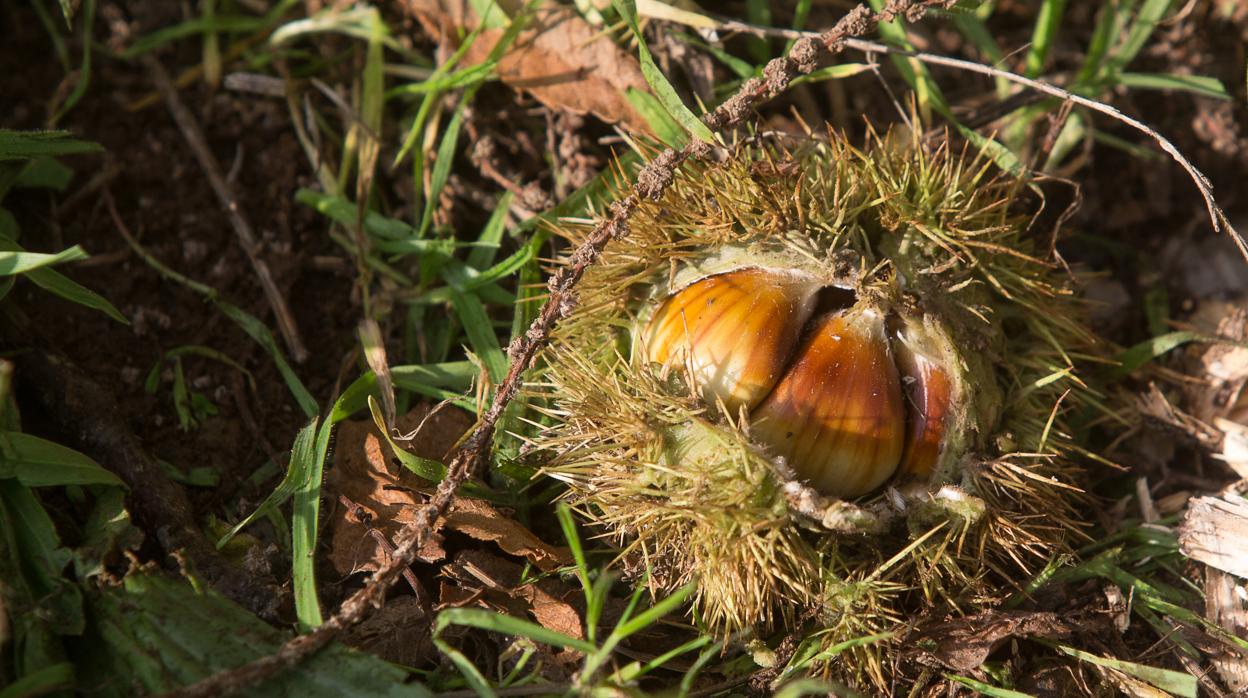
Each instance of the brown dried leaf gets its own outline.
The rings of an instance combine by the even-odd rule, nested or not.
[[[346,644],[376,655],[388,661],[412,667],[420,666],[437,656],[432,642],[430,616],[415,596],[399,596],[392,599],[357,625],[349,627],[339,639]]]
[[[391,544],[429,494],[430,485],[395,462],[388,444],[380,437],[371,421],[345,422],[338,430],[334,467],[326,480],[337,504],[329,518],[330,541],[329,559],[338,573],[345,576],[362,571],[375,570],[389,558]],[[545,572],[572,563],[568,548],[551,546],[486,501],[458,498],[446,516],[438,521],[438,531],[448,528],[477,540],[494,543],[509,554],[524,558]],[[421,457],[442,460],[473,422],[467,414],[458,410],[442,410],[430,417],[411,442],[412,451]],[[437,562],[447,557],[440,536],[433,536],[417,556],[423,562]],[[398,420],[397,429],[406,432],[419,426],[430,410],[422,405]]]
[[[548,108],[592,115],[609,123],[621,123],[631,131],[650,132],[647,123],[632,107],[626,97],[627,88],[649,91],[635,56],[615,44],[606,32],[596,30],[572,9],[548,0],[538,5],[528,24],[499,61],[498,72],[504,83],[526,91]],[[402,6],[418,18],[430,34],[447,43],[454,43],[478,25],[479,20],[466,0],[409,0]],[[490,28],[482,31],[466,52],[461,65],[481,64],[504,33],[502,29]],[[515,15],[521,3],[500,2],[511,17]]]
[[[462,551],[457,554],[453,562],[443,569],[443,574],[459,583],[454,588],[443,582],[441,592],[443,606],[463,606],[474,603],[520,617],[529,616],[546,628],[576,638],[584,638],[580,614],[566,599],[576,599],[579,595],[558,579],[548,577],[536,582],[519,583],[523,569],[518,564],[483,551]]]
[[[980,667],[992,652],[1012,637],[1032,636],[1053,639],[1069,636],[1076,630],[1055,614],[1046,612],[1027,612],[989,611],[980,614],[927,626],[920,631],[919,639],[936,642],[936,647],[928,652],[940,664],[959,672],[968,672]]]
[[[495,542],[501,549],[513,556],[524,557],[544,572],[552,571],[572,563],[570,552],[566,547],[555,547],[544,542],[515,520],[503,517],[495,508],[479,500],[463,500],[444,520],[444,526],[481,541]]]
[[[389,447],[377,433],[372,421],[344,422],[337,430],[334,464],[327,477],[327,489],[335,495],[329,519],[329,558],[336,571],[344,577],[357,572],[374,570],[390,556],[373,531],[391,544],[401,529],[412,520],[416,507],[422,503],[430,484],[395,463]],[[466,412],[454,409],[444,409],[433,415],[411,442],[411,450],[421,457],[442,460],[460,437],[473,424]],[[399,419],[397,426],[402,432],[415,429],[429,412],[429,406],[419,406]],[[419,558],[427,562],[439,560],[446,556],[436,535],[422,549]]]

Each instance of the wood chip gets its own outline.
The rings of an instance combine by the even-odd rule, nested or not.
[[[1248,593],[1242,581],[1217,569],[1207,568],[1204,585],[1206,612],[1206,618],[1240,638],[1248,637]],[[1219,675],[1231,690],[1240,693],[1248,691],[1248,659],[1229,651],[1212,656],[1212,662]]]
[[[1241,498],[1227,499],[1209,496],[1195,498],[1191,500],[1179,529],[1179,545],[1182,552],[1189,557],[1219,570],[1243,577],[1248,577],[1248,548],[1243,542],[1248,539],[1248,503]]]

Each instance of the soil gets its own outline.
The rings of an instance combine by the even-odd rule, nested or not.
[[[104,185],[63,205],[44,193],[18,192],[7,200],[21,220],[26,244],[42,251],[78,244],[94,258],[73,270],[74,279],[107,297],[132,323],[128,326],[22,283],[15,292],[21,309],[35,320],[40,344],[52,348],[92,371],[154,455],[185,471],[206,466],[221,473],[221,491],[193,490],[204,506],[216,505],[274,453],[286,450],[296,430],[306,421],[270,360],[248,336],[204,299],[181,285],[166,280],[128,249],[106,209],[100,192],[105,188],[113,195],[121,219],[153,256],[177,271],[218,291],[222,297],[274,327],[269,307],[223,209],[162,102],[132,113],[125,106],[153,90],[141,66],[103,59],[96,63],[89,91],[61,126],[102,145],[106,153],[65,160],[78,171],[71,192],[102,176]],[[322,403],[332,396],[342,361],[351,351],[358,308],[353,300],[351,275],[317,268],[312,260],[319,256],[342,257],[317,213],[293,201],[296,189],[313,184],[282,100],[242,99],[201,86],[181,91],[183,98],[199,120],[216,158],[238,175],[231,180],[243,212],[261,239],[261,254],[290,305],[310,355],[296,371]],[[18,34],[16,50],[0,51],[0,95],[22,96],[6,114],[4,128],[38,128],[43,125],[44,103],[61,72],[55,60],[32,61],[27,57],[50,54],[46,35],[32,29]],[[188,386],[212,400],[219,412],[188,432],[180,429],[172,409],[171,366],[161,361],[164,352],[187,345],[205,345],[235,360],[254,375],[254,393],[230,366],[194,355],[183,358]],[[141,35],[178,19],[177,15],[149,12],[130,29]],[[33,28],[39,26],[31,10],[8,6],[5,25]],[[155,395],[145,391],[146,376],[160,362],[162,381]],[[243,402],[252,419],[242,420],[238,403]],[[340,269],[352,268],[344,257]]]

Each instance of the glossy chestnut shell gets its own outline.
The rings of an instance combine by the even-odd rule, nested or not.
[[[816,314],[817,298],[823,286],[808,274],[753,267],[733,270],[699,279],[663,299],[644,327],[641,350],[645,361],[684,369],[708,403],[718,401],[733,415],[748,410],[750,436],[773,456],[783,460],[796,476],[823,494],[845,498],[867,495],[896,475],[928,480],[941,455],[954,396],[949,371],[937,360],[911,346],[904,332],[889,332],[889,317],[873,305],[859,301],[847,307]]]

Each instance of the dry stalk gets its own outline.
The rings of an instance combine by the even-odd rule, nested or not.
[[[377,570],[366,585],[347,599],[333,616],[312,632],[290,639],[274,653],[242,666],[225,670],[165,695],[169,698],[203,698],[232,694],[279,674],[328,644],[339,632],[361,621],[370,609],[382,605],[386,593],[409,566],[433,531],[435,521],[448,509],[457,488],[471,475],[480,459],[488,452],[498,419],[520,389],[522,377],[547,341],[552,329],[576,304],[574,289],[588,267],[595,263],[608,241],[629,235],[628,219],[643,199],[658,200],[672,183],[677,169],[687,158],[705,156],[711,145],[695,139],[679,150],[667,148],[648,163],[639,174],[629,194],[610,206],[610,215],[601,222],[548,283],[550,297],[525,334],[514,338],[508,348],[510,370],[471,434],[452,455],[446,476],[438,485],[431,499],[416,511],[413,519],[396,538],[396,547],[388,562]],[[888,22],[901,15],[916,22],[928,7],[951,5],[953,0],[890,0],[882,12],[876,13],[859,4],[830,29],[818,35],[799,38],[787,55],[768,61],[761,77],[747,80],[736,94],[701,119],[711,130],[721,130],[744,122],[756,105],[783,92],[798,74],[815,70],[821,50],[836,54],[845,48],[847,39],[873,31],[880,22]]]
[[[300,364],[307,358],[308,352],[301,339],[294,317],[279,290],[266,263],[258,255],[259,244],[248,222],[241,212],[236,198],[222,173],[220,165],[208,147],[202,131],[193,116],[182,102],[163,67],[154,57],[146,56],[144,63],[176,123],[199,163],[220,203],[227,214],[276,318],[279,329],[295,361]]]
[[[1068,105],[1075,104],[1105,115],[1127,125],[1149,137],[1178,164],[1187,172],[1203,199],[1214,231],[1221,232],[1224,226],[1244,257],[1248,260],[1248,242],[1234,227],[1213,196],[1211,184],[1207,177],[1186,158],[1170,140],[1148,125],[1108,104],[1075,94],[1056,85],[976,62],[923,52],[906,50],[871,41],[848,37],[841,42],[844,47],[870,54],[898,55],[911,58],[927,64],[943,66],[1005,80],[1062,100]],[[722,28],[759,35],[795,39],[822,37],[818,33],[753,25],[733,20],[726,20],[721,23]]]

